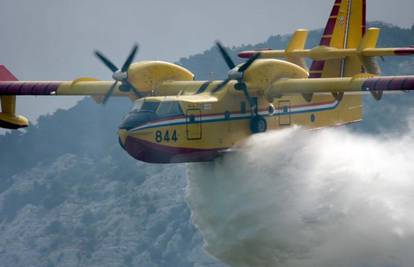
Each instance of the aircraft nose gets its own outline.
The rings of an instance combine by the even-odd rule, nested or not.
[[[125,149],[125,145],[128,134],[127,130],[123,129],[119,129],[118,132],[119,140],[119,144],[120,142],[121,147]]]

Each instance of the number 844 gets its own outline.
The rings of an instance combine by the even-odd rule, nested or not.
[[[170,132],[170,130],[160,131],[162,130],[157,130],[155,133],[155,140],[157,143],[161,143],[162,141],[169,142],[177,142],[177,135],[176,130],[174,130]]]

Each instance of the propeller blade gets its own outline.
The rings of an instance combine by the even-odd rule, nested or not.
[[[132,49],[128,57],[123,65],[121,69],[122,72],[126,72],[127,71],[135,56],[138,49],[138,45],[136,44],[135,44]]]
[[[228,78],[222,82],[214,88],[211,92],[211,93],[215,93],[222,89],[223,87],[227,85],[227,82],[228,84],[231,80],[232,79]]]
[[[106,103],[110,97],[112,95],[115,88],[118,82],[119,81],[115,81],[110,88],[104,97],[103,101],[102,102],[103,104],[107,104]]]
[[[135,95],[139,97],[143,97],[143,94],[139,91],[128,81],[124,81],[124,84],[130,88],[130,90],[132,90],[135,94]]]
[[[229,68],[230,69],[236,68],[235,67],[235,65],[231,58],[224,47],[223,46],[218,40],[216,43],[216,44],[219,49],[220,52]]]
[[[117,71],[118,69],[113,63],[100,52],[96,50],[95,53],[96,56],[110,69],[113,73]]]
[[[244,94],[245,97],[248,102],[252,112],[255,113],[257,111],[255,103],[249,93],[247,85],[245,82],[239,82],[234,86],[239,90],[241,90]]]
[[[240,72],[244,72],[245,71],[250,67],[252,63],[260,57],[260,53],[257,53],[255,54],[244,63],[239,69]]]
[[[142,92],[140,92],[135,88],[133,86],[131,87],[134,92],[136,96],[140,97],[140,98],[144,96],[140,93]]]

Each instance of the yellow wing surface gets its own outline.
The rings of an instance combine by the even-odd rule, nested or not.
[[[92,78],[82,78],[71,81],[18,81],[4,66],[0,66],[0,95],[59,95],[100,96],[105,95],[114,83],[114,81],[102,81]],[[127,78],[129,83],[137,90],[144,95],[148,94],[159,85],[166,81],[189,81],[193,80],[194,75],[189,71],[182,67],[171,63],[158,61],[143,61],[145,62],[133,63],[129,68]],[[114,87],[113,96],[129,96],[132,92],[122,89],[121,84],[118,84]]]
[[[25,117],[15,114],[16,96],[21,95],[38,95],[61,96],[91,96],[99,103],[109,96],[118,96],[129,97],[133,99],[148,95],[152,95],[154,90],[167,81],[192,81],[194,76],[191,72],[182,67],[171,63],[158,61],[144,61],[142,62],[130,64],[125,72],[125,78],[113,81],[101,81],[91,78],[82,78],[71,81],[18,81],[14,75],[2,65],[0,65],[0,96],[2,109],[0,115],[0,128],[16,129],[28,126],[29,122]],[[177,93],[178,90],[170,90],[165,93]],[[187,87],[184,88],[194,89],[194,86]],[[183,88],[178,89],[183,91]]]
[[[307,79],[289,79],[276,81],[266,92],[266,94],[270,99],[284,95],[301,94],[317,94],[336,93],[355,94],[388,92],[409,91],[414,90],[414,76],[406,76],[362,77],[359,75],[352,78],[329,78]]]

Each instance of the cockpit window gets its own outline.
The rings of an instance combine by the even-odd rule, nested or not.
[[[142,106],[144,102],[142,99],[139,99],[135,101],[133,107],[131,111],[134,112],[138,112],[140,111]]]
[[[161,116],[175,116],[182,115],[183,113],[181,108],[178,102],[170,101],[164,101],[166,102],[161,102],[157,111],[157,114]]]
[[[157,102],[145,101],[141,99],[140,100],[136,100],[132,109],[131,112],[139,112],[143,111],[150,112],[155,112],[157,109],[160,103],[161,102]]]
[[[160,104],[160,102],[149,102],[145,101],[142,105],[141,109],[139,110],[140,112],[144,111],[151,112],[155,112]]]

